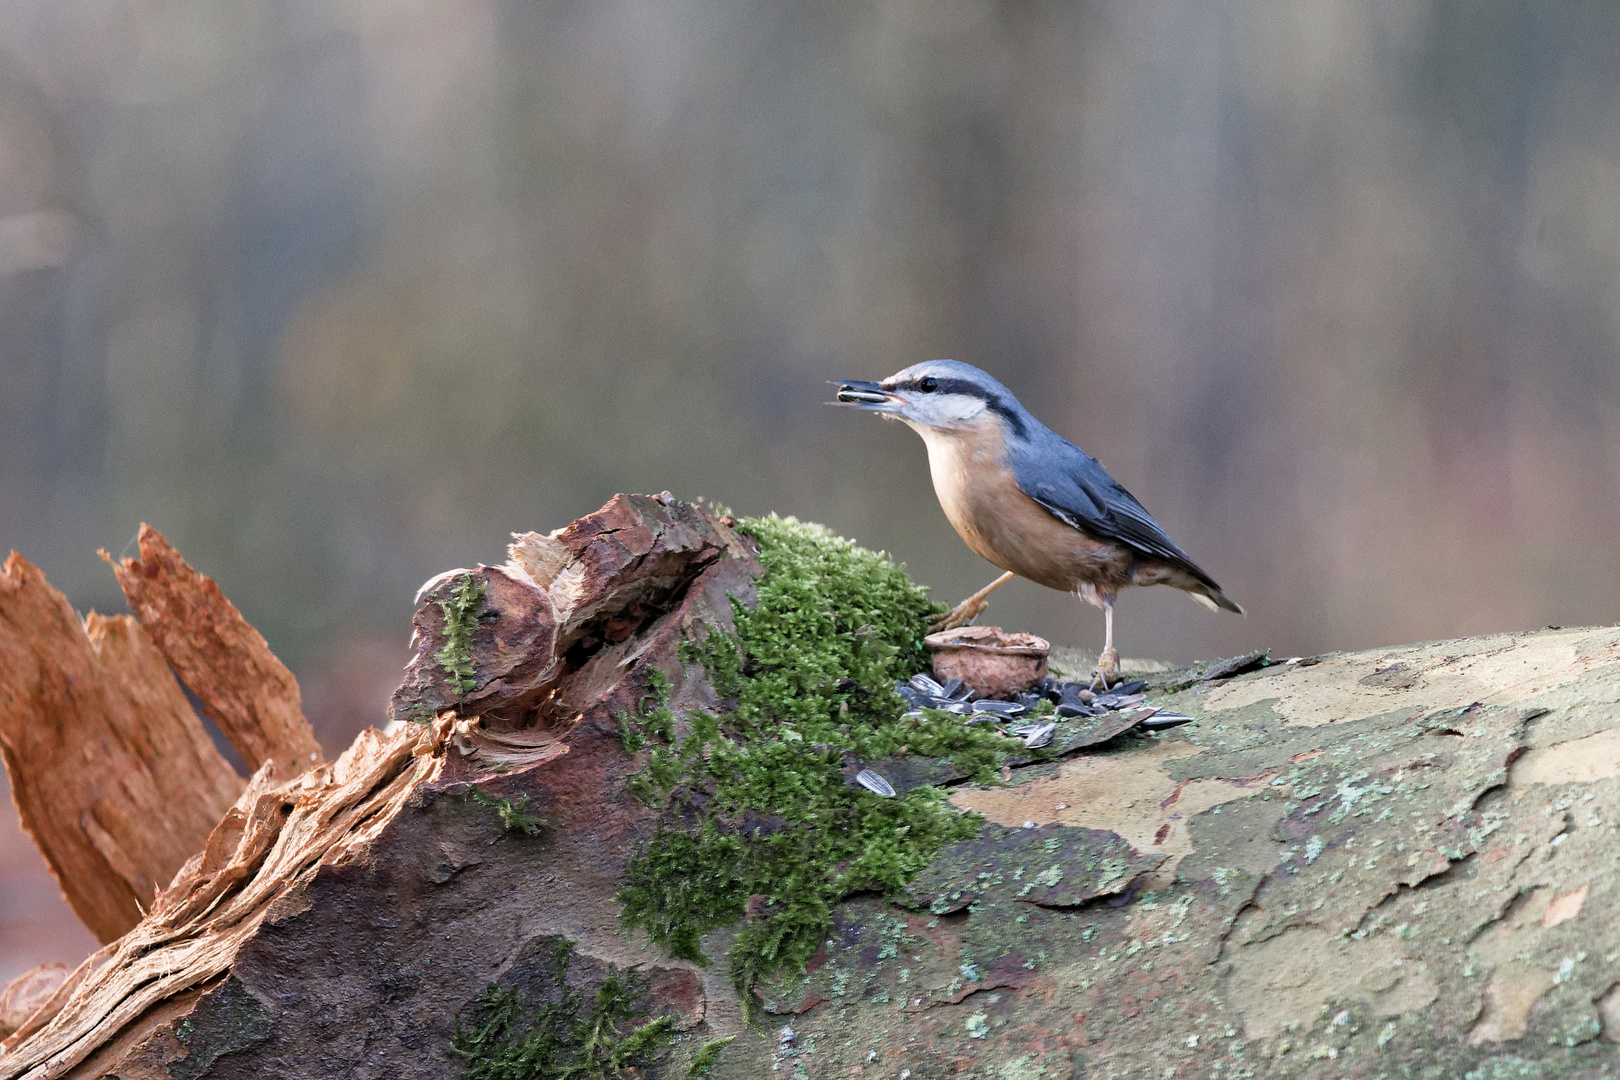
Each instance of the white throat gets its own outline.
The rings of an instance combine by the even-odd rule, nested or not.
[[[927,429],[937,429],[947,432],[975,426],[989,409],[987,403],[980,398],[965,394],[942,394],[917,395],[910,399],[901,417],[906,423],[925,437]]]

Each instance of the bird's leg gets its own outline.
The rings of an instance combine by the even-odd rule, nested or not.
[[[988,606],[986,598],[989,594],[1016,576],[1012,571],[1007,571],[985,587],[973,594],[948,612],[936,617],[930,624],[930,630],[934,632],[952,629],[967,625],[977,618]]]
[[[1108,601],[1103,604],[1105,619],[1105,644],[1098,661],[1093,680],[1092,689],[1106,689],[1111,682],[1115,681],[1118,674],[1119,656],[1113,642],[1113,601]]]

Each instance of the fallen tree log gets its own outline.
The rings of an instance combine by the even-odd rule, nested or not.
[[[1550,630],[1272,663],[1264,656],[1149,676],[1149,700],[1199,720],[1164,734],[1054,739],[1066,753],[1006,754],[989,742],[936,744],[942,728],[892,720],[875,676],[916,662],[902,628],[920,612],[888,568],[816,534],[785,564],[779,523],[732,524],[669,499],[622,496],[564,531],[516,538],[508,564],[453,572],[429,584],[415,622],[417,655],[393,704],[398,731],[365,734],[340,759],[289,778],[266,764],[136,927],[90,959],[3,1047],[0,1077],[469,1076],[999,1076],[1596,1076],[1620,1074],[1620,844],[1620,629]],[[892,801],[839,782],[881,752],[915,780]],[[7,752],[14,785],[30,763]],[[862,882],[899,880],[885,895]]]

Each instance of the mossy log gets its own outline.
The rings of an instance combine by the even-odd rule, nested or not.
[[[727,640],[763,589],[759,546],[725,520],[665,498],[621,497],[564,531],[516,538],[508,564],[453,572],[430,584],[416,619],[417,657],[395,699],[396,731],[364,734],[342,758],[289,777],[272,757],[135,927],[91,958],[2,1046],[0,1077],[245,1077],[650,1076],[775,1077],[1620,1077],[1620,629],[1553,629],[1272,663],[1264,656],[1149,676],[1149,701],[1199,721],[1160,735],[1054,739],[1069,752],[1009,756],[994,778],[939,758],[905,767],[918,785],[894,801],[940,799],[983,816],[890,895],[857,891],[831,908],[809,961],[740,983],[724,964],[678,959],[620,921],[627,869],[660,833],[699,819],[715,792],[689,787],[661,800],[636,787],[664,744],[689,735],[696,718],[749,708],[716,692],[750,676],[748,655],[723,679],[703,643]],[[706,932],[700,954],[718,958],[780,907],[781,897],[752,896],[738,925]],[[761,844],[797,824],[760,815],[731,824]],[[0,701],[13,732],[50,698],[38,693]],[[850,683],[832,717],[847,726],[877,691]],[[51,764],[7,747],[13,781]],[[876,672],[902,662],[866,636],[858,641]],[[0,595],[10,649],[29,633]],[[836,745],[798,759],[848,769]]]

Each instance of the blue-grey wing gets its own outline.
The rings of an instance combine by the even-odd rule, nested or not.
[[[1166,533],[1139,502],[1095,460],[1074,445],[1054,435],[1049,443],[1022,461],[1014,460],[1014,472],[1021,489],[1050,513],[1067,524],[1097,538],[1118,542],[1145,556],[1161,560],[1183,568],[1201,580],[1209,581],[1208,577]]]

